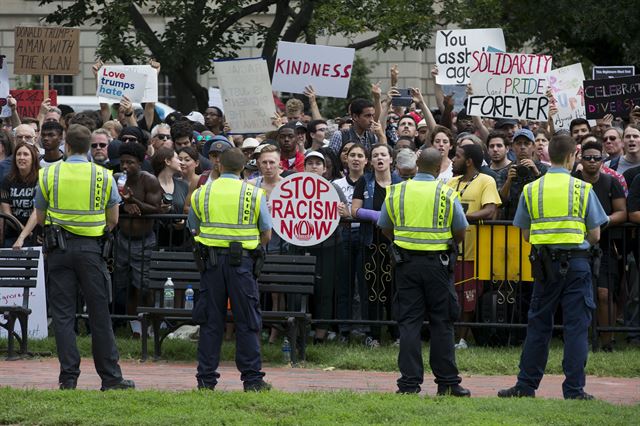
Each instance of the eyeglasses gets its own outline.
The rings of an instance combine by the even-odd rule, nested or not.
[[[135,137],[122,137],[121,140],[126,143],[131,142],[136,142],[139,140]]]
[[[197,139],[198,142],[204,141],[208,141],[212,139],[213,139],[214,136],[208,135],[198,135],[196,139]]]
[[[95,149],[98,148],[105,148],[109,145],[106,143],[92,143],[91,146],[91,148]]]
[[[617,138],[617,136],[609,136],[604,138],[605,141],[615,141]]]
[[[390,120],[396,121],[400,118],[397,116],[389,116],[387,119],[387,121],[392,121]]]
[[[171,136],[170,135],[162,134],[157,134],[156,137],[161,140],[170,140],[171,138]]]
[[[584,155],[583,154],[582,159],[588,162],[592,161],[599,162],[603,160],[603,156],[589,155]]]

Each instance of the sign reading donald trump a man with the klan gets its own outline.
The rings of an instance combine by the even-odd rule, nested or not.
[[[310,246],[318,244],[330,237],[338,226],[340,220],[339,209],[340,199],[337,191],[331,183],[322,177],[315,174],[305,172],[291,175],[281,180],[272,192],[269,201],[269,205],[273,221],[273,230],[284,240],[294,245],[301,246]]]

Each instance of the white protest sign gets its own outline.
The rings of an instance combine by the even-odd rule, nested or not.
[[[42,339],[48,337],[48,329],[46,311],[46,296],[45,285],[44,264],[41,247],[30,247],[29,250],[33,249],[40,252],[38,260],[37,281],[37,286],[30,289],[29,296],[29,307],[32,311],[28,320],[28,335],[30,339]],[[0,288],[0,305],[22,305],[23,288]],[[0,338],[7,338],[6,329],[0,328]],[[15,331],[20,334],[20,326],[17,321]],[[0,249],[0,260],[2,257],[2,250],[11,250],[9,249]]]
[[[215,72],[219,84],[225,113],[225,117],[234,133],[260,133],[274,129],[271,119],[275,114],[275,107],[266,61],[260,58],[223,61],[215,61]]]
[[[487,29],[443,30],[437,31],[436,38],[435,58],[438,71],[436,82],[442,85],[447,84],[466,85],[470,79],[469,68],[472,64],[471,54],[475,51],[499,51],[504,52],[506,48],[503,32],[501,28],[491,28]]]
[[[336,229],[340,220],[338,209],[340,198],[334,186],[321,176],[305,172],[292,174],[281,180],[273,190],[268,203],[273,221],[273,230],[284,240],[296,246],[310,246],[318,244],[330,237]]]
[[[284,42],[279,41],[277,55],[273,74],[272,85],[274,90],[279,91],[302,94],[306,86],[312,85],[317,95],[343,98],[347,96],[354,58],[355,49],[308,44]]]
[[[158,102],[158,78],[157,71],[149,65],[111,65],[107,67],[114,72],[132,72],[146,75],[146,80],[144,92],[142,98],[139,102]],[[99,103],[114,103],[114,99],[102,96],[99,96]],[[103,73],[101,68],[98,73],[98,78]]]
[[[549,101],[546,95],[548,84],[548,76],[552,66],[552,56],[518,53],[486,52],[473,52],[471,56],[470,79],[473,95],[468,98],[468,115],[498,118],[523,119],[537,121],[546,121],[548,116]]]
[[[10,93],[10,88],[8,70],[6,59],[5,55],[0,55],[0,117],[7,117],[11,116],[11,111],[8,105],[7,98]]]
[[[583,83],[585,79],[583,69],[581,63],[577,63],[568,66],[552,70],[549,74],[549,86],[556,101],[558,112],[554,117],[554,127],[556,130],[565,129],[569,129],[570,122],[576,118],[582,118],[586,117]]]
[[[216,87],[209,87],[208,90],[208,106],[213,106],[221,109],[221,110],[224,114],[223,104],[220,89]]]
[[[133,102],[143,102],[147,75],[133,70],[115,70],[110,66],[102,66],[98,72],[97,81],[98,85],[96,95],[113,99],[120,100],[124,95]]]

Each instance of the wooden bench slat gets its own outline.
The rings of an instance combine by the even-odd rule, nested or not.
[[[0,282],[0,288],[35,288],[37,285],[37,280],[23,279],[2,279]]]
[[[263,274],[258,279],[258,283],[267,284],[267,283],[278,284],[290,283],[295,284],[304,284],[313,285],[315,282],[315,276],[286,275],[280,274]]]
[[[165,260],[152,260],[150,263],[150,269],[159,270],[178,270],[193,271],[197,271],[197,268],[193,260],[187,261]]]
[[[273,263],[294,264],[298,264],[315,265],[316,261],[316,256],[309,256],[287,255],[275,255],[267,254],[266,257],[266,263]]]
[[[29,270],[21,269],[0,269],[0,278],[5,278],[3,277],[12,278],[22,277],[31,278],[37,276],[37,269],[27,269]]]
[[[40,252],[35,250],[0,250],[0,263],[4,259],[38,259]]]
[[[151,252],[151,260],[189,260],[193,261],[194,257],[192,252],[184,252],[168,251],[164,252],[156,251]]]
[[[295,270],[292,270],[292,265],[288,264],[274,263],[265,263],[261,273],[283,273],[308,274],[315,274],[315,265],[295,265]]]
[[[259,291],[262,293],[272,293],[295,294],[304,294],[311,295],[315,292],[313,286],[305,285],[292,285],[270,284],[259,284]]]
[[[166,281],[166,279],[170,277],[173,280],[193,280],[200,281],[200,273],[196,271],[161,271],[150,269],[149,272],[149,278],[153,280],[161,280]]]
[[[0,259],[0,269],[11,268],[37,268],[38,264],[38,260],[18,259]]]

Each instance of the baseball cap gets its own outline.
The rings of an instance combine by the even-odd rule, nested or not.
[[[514,126],[517,124],[517,120],[513,119],[498,119],[500,120],[496,121],[494,128],[497,129],[499,129],[503,127],[508,125],[510,126]]]
[[[315,157],[320,159],[324,162],[325,162],[325,158],[324,155],[317,151],[309,151],[305,156],[305,162],[310,158]]]
[[[204,125],[204,117],[200,112],[196,111],[191,111],[187,116],[186,114],[185,118],[193,122],[196,122],[201,124]]]
[[[253,149],[257,148],[260,144],[258,140],[254,138],[246,138],[243,142],[241,148],[242,150],[249,149]]]
[[[428,127],[427,123],[426,123],[425,119],[422,119],[417,125],[417,129]]]
[[[215,152],[220,153],[234,147],[232,143],[228,139],[220,135],[218,135],[206,142],[202,152],[207,154],[205,155],[208,156],[210,152]]]
[[[531,142],[535,142],[535,138],[531,130],[527,129],[519,129],[514,133],[513,140],[514,141],[519,137],[524,137],[531,141]]]

